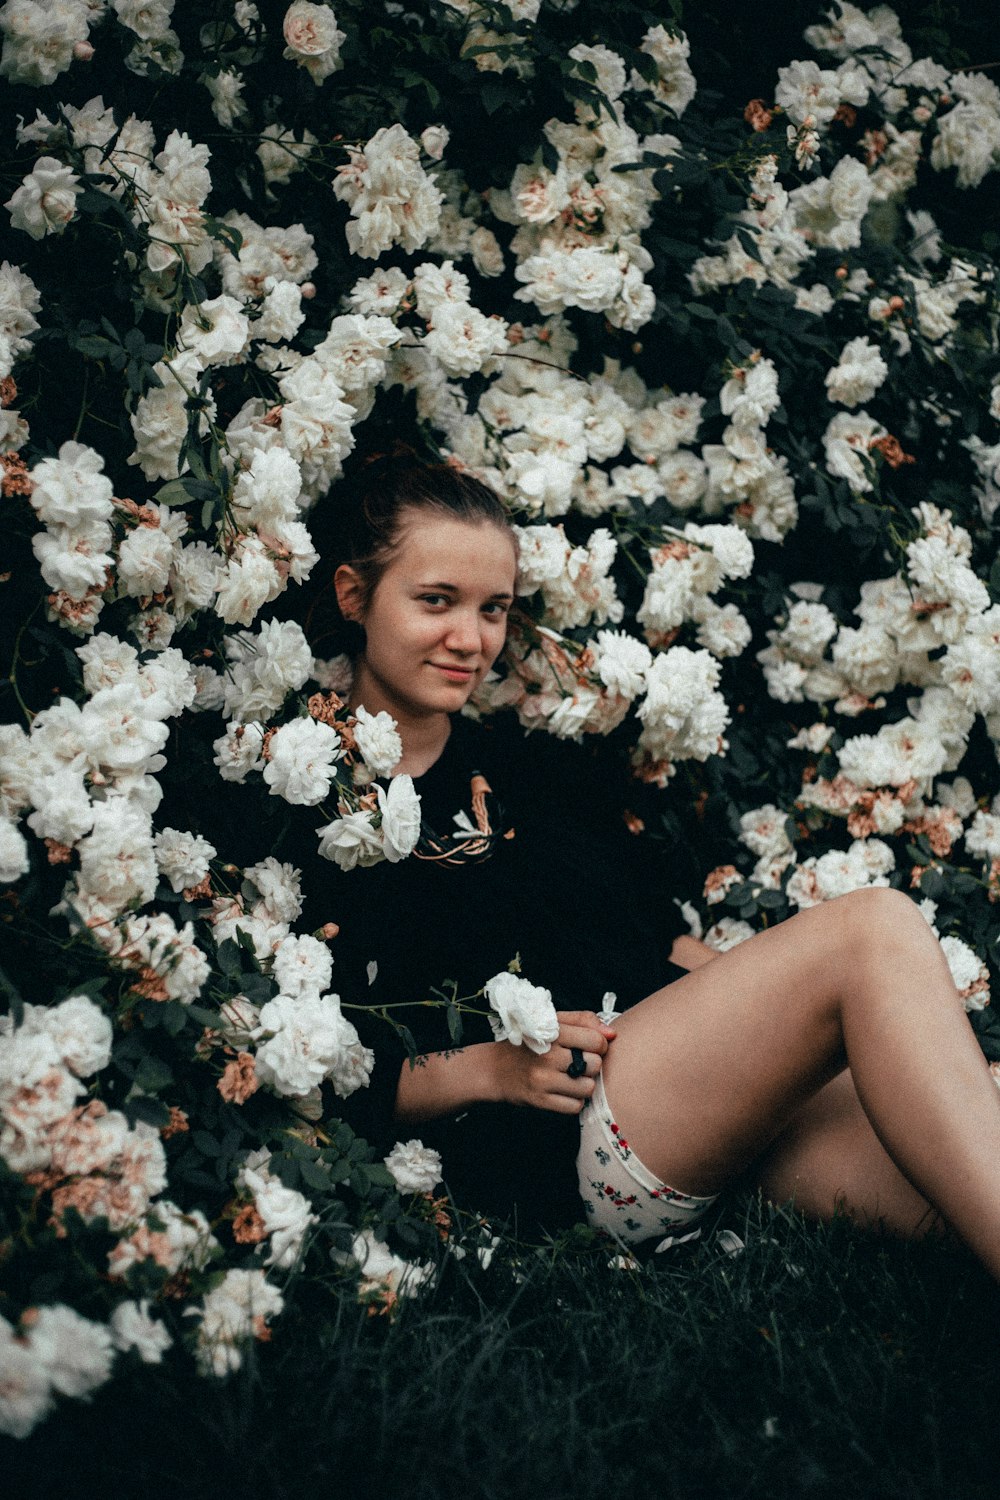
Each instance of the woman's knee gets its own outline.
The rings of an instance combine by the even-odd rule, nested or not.
[[[936,942],[931,929],[914,901],[905,892],[889,887],[870,886],[860,888],[836,899],[830,906],[838,909],[849,941],[856,945],[859,954],[882,953],[899,945],[929,947]]]

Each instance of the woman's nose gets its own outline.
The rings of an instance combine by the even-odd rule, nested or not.
[[[454,614],[449,624],[449,628],[446,638],[446,644],[453,650],[468,654],[479,651],[481,647],[481,635],[477,615],[460,611]]]

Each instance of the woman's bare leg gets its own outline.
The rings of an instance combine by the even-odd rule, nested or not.
[[[861,1225],[913,1239],[945,1228],[938,1213],[897,1167],[880,1142],[860,1102],[849,1068],[845,1068],[801,1107],[743,1180],[745,1185],[759,1187],[766,1198],[776,1204],[790,1203],[808,1217],[827,1220],[840,1213]]]
[[[1000,1098],[961,1006],[940,946],[909,897],[891,890],[867,889],[798,914],[648,998],[625,1014],[604,1063],[605,1086],[618,1122],[640,1159],[673,1187],[695,1193],[713,1192],[744,1171],[768,1149],[813,1096],[848,1063],[862,1106],[887,1154],[915,1189],[944,1216],[996,1276],[1000,1277]]]

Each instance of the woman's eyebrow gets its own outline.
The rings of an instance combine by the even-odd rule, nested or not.
[[[420,589],[444,591],[455,593],[460,592],[459,586],[452,583],[441,581],[421,583],[415,585]],[[512,601],[514,596],[508,591],[498,591],[488,596],[492,599]]]

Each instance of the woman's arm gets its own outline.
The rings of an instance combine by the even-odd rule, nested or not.
[[[696,969],[718,957],[718,952],[699,940],[688,934],[682,934],[676,938],[670,953],[670,962],[690,971]]]
[[[504,1102],[564,1113],[578,1113],[591,1095],[609,1043],[617,1033],[599,1021],[593,1012],[558,1012],[560,1024],[559,1038],[547,1053],[539,1054],[504,1041],[483,1043],[422,1055],[402,1065],[396,1095],[395,1122],[411,1124],[452,1114],[480,1102]],[[582,1051],[587,1072],[578,1078],[567,1073],[574,1048]]]

